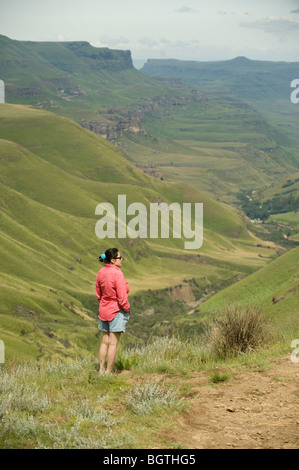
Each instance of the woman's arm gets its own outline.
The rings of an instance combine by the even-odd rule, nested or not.
[[[118,303],[122,310],[129,313],[130,311],[130,304],[128,300],[128,294],[127,287],[128,283],[125,280],[123,273],[120,270],[115,280],[115,284]]]
[[[98,276],[97,275],[96,284],[95,293],[98,300],[99,303],[101,299],[101,292],[100,285],[98,280]]]

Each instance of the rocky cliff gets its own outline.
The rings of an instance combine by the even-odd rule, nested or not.
[[[154,113],[165,107],[176,107],[185,106],[191,102],[204,100],[204,97],[197,92],[198,91],[188,89],[185,96],[160,96],[152,99],[148,98],[143,100],[143,104],[139,104],[132,108],[112,107],[107,107],[99,113],[99,120],[91,120],[83,119],[81,125],[85,128],[99,134],[106,139],[110,141],[116,140],[125,131],[129,131],[135,133],[139,133],[146,134],[146,130],[143,124],[144,120]]]

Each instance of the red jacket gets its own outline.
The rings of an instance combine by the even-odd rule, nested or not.
[[[121,310],[128,312],[130,311],[130,304],[128,300],[129,289],[129,285],[125,278],[120,268],[112,264],[105,264],[105,266],[98,272],[96,282],[96,295],[99,302],[99,317],[104,321],[111,321],[117,314]]]

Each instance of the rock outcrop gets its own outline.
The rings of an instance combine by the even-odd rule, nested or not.
[[[147,133],[142,123],[149,116],[164,107],[177,107],[184,106],[195,101],[201,101],[204,99],[196,90],[188,91],[185,96],[162,96],[151,99],[150,98],[144,99],[143,103],[137,105],[133,108],[111,107],[107,107],[100,111],[98,120],[91,120],[83,119],[81,125],[85,128],[99,134],[107,140],[112,141],[120,137],[124,131],[145,134]]]

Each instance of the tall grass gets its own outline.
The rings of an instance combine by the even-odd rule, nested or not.
[[[269,339],[266,321],[260,308],[247,307],[242,310],[238,307],[226,308],[224,316],[214,320],[214,326],[211,331],[210,338],[211,349],[219,359],[246,353],[257,349],[265,345]]]
[[[131,392],[128,398],[128,403],[132,410],[137,414],[146,415],[154,413],[158,409],[165,407],[169,407],[179,409],[183,407],[182,400],[177,398],[177,394],[173,388],[165,389],[160,384],[160,380],[154,382],[148,381],[143,384],[137,384]]]
[[[171,374],[178,373],[182,373],[196,369],[200,369],[207,359],[207,352],[203,341],[199,338],[188,341],[184,341],[177,337],[170,337],[166,336],[156,338],[150,343],[142,347],[131,348],[121,351],[116,361],[115,365],[118,370],[122,370],[128,368],[132,368],[140,373],[167,373]]]

